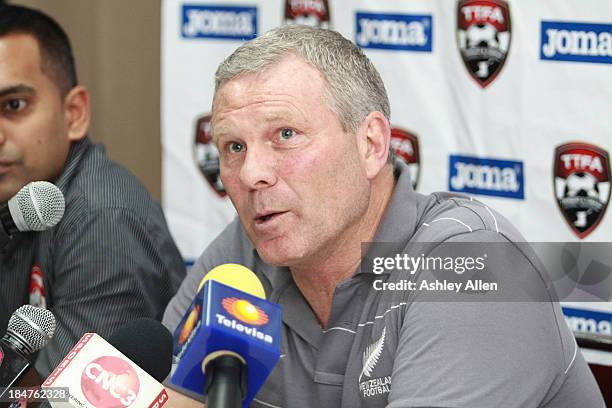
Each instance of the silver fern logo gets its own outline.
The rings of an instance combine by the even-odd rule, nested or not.
[[[363,354],[362,361],[363,367],[358,380],[359,384],[359,388],[362,398],[371,398],[384,395],[390,393],[391,381],[391,376],[387,375],[381,377],[371,378],[375,368],[381,358],[385,343],[386,333],[386,326],[382,332],[380,338],[366,348]],[[389,363],[383,366],[378,372],[383,371],[390,371]]]
[[[380,338],[375,342],[366,348],[364,352],[362,361],[363,363],[363,367],[358,380],[360,383],[363,376],[370,378],[372,374],[374,368],[378,362],[383,350],[384,346],[385,337],[386,331],[386,327],[384,327]]]

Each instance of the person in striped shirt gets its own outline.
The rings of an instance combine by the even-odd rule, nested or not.
[[[90,118],[88,90],[77,82],[76,69],[68,37],[56,22],[41,12],[20,6],[2,5],[0,9],[0,201],[5,202],[27,183],[37,180],[54,182],[64,194],[66,205],[64,217],[54,228],[41,232],[18,233],[0,253],[0,336],[3,332],[13,311],[25,303],[48,308],[56,317],[57,327],[54,337],[37,356],[36,369],[46,377],[85,332],[96,332],[106,337],[127,321],[140,317],[161,318],[165,306],[177,289],[186,272],[182,258],[168,230],[161,208],[137,179],[125,169],[108,158],[103,146],[93,144],[88,137]]]

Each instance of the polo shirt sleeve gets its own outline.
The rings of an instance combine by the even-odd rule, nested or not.
[[[224,230],[204,251],[189,271],[186,276],[177,292],[166,307],[162,322],[172,333],[175,330],[196,294],[196,291],[202,279],[210,270],[219,265],[226,263],[237,263],[244,264],[243,249],[245,239],[242,237],[240,224],[237,218],[224,229]]]
[[[180,322],[184,314],[196,295],[196,291],[200,282],[208,270],[210,270],[206,257],[203,254],[194,264],[189,271],[186,277],[183,281],[177,292],[167,305],[162,322],[172,334]]]
[[[541,407],[548,406],[602,408],[604,404],[594,379],[564,321],[558,304],[546,301],[530,302],[507,301],[469,302],[419,301],[418,294],[406,311],[400,331],[392,373],[392,385],[387,406],[392,408],[421,407]],[[504,257],[489,257],[487,267],[495,273],[511,274],[519,270],[533,272],[533,285],[544,285],[533,265],[522,252],[510,244],[506,249]],[[503,236],[490,231],[481,230],[453,237],[445,242],[505,242]],[[429,255],[438,255],[434,249]]]

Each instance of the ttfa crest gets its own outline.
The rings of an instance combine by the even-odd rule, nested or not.
[[[511,28],[510,13],[508,3],[502,0],[462,0],[458,2],[457,15],[457,34],[458,46],[464,63],[469,73],[483,89],[487,86],[497,77],[505,62],[510,45],[511,35]]]
[[[327,0],[285,0],[285,13],[284,20],[285,24],[301,24],[315,27],[326,28],[330,28],[330,21],[331,21],[329,5]]]
[[[572,230],[578,237],[582,239],[592,232],[602,220],[610,198],[610,181],[611,177],[609,156],[608,152],[596,146],[585,143],[574,142],[561,145],[555,149],[554,168],[554,187],[556,200],[565,219]]]
[[[212,116],[209,113],[201,116],[196,120],[195,139],[194,150],[195,160],[198,167],[205,179],[213,190],[221,197],[225,197],[226,192],[220,178],[220,172],[219,153],[215,145],[212,140],[211,129],[211,120]]]
[[[390,144],[396,157],[402,160],[408,167],[411,182],[413,189],[417,188],[420,170],[420,157],[418,137],[413,133],[397,127],[392,127]]]

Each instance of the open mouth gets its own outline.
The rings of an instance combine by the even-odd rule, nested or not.
[[[272,213],[266,214],[255,218],[255,221],[257,225],[263,224],[272,220],[285,213],[286,212],[274,212]]]

